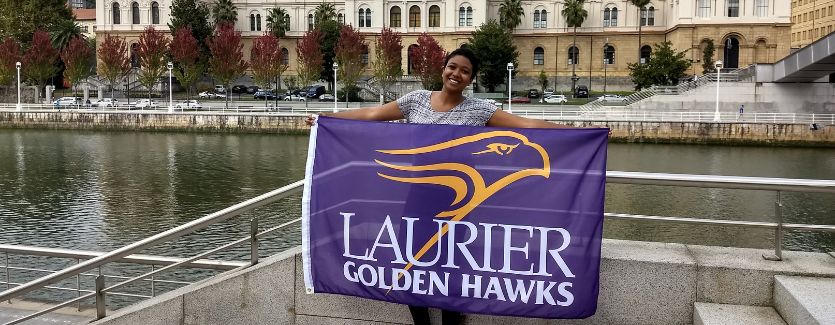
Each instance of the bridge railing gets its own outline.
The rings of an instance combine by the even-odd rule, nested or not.
[[[775,230],[774,254],[763,258],[774,260],[782,260],[783,231],[803,231],[835,233],[835,225],[791,224],[783,222],[783,204],[780,193],[788,191],[797,192],[835,193],[835,180],[787,179],[777,178],[675,174],[607,171],[607,183],[734,189],[775,191],[775,222],[747,221],[624,214],[620,213],[603,213],[607,219],[626,219],[659,222],[732,226],[771,229]],[[112,263],[122,261],[141,251],[193,233],[214,224],[233,218],[296,194],[302,190],[304,181],[301,180],[174,228],[104,254],[96,256],[72,266],[0,292],[0,301],[13,299],[35,290],[45,288],[54,283]],[[97,276],[95,289],[78,297],[7,323],[16,324],[86,299],[95,298],[97,319],[105,317],[107,312],[106,295],[113,295],[115,290],[133,282],[140,281],[185,265],[191,265],[209,256],[236,246],[248,244],[250,249],[250,261],[240,268],[248,267],[258,263],[259,240],[268,234],[300,222],[300,218],[289,221],[264,231],[258,232],[258,218],[250,219],[250,235],[188,258],[179,259],[175,262],[107,287],[103,276]],[[4,270],[9,270],[8,264]]]

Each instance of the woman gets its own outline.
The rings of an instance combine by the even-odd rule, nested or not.
[[[409,123],[506,127],[517,128],[563,128],[572,127],[545,121],[524,118],[500,110],[494,105],[483,100],[463,96],[464,89],[471,84],[480,67],[480,61],[472,50],[460,48],[446,55],[442,75],[442,91],[416,90],[395,101],[376,107],[359,109],[319,115],[348,119],[375,121],[388,121],[405,119]],[[429,324],[428,308],[409,306],[415,325]],[[462,316],[456,312],[443,310],[442,315],[443,324],[459,324]],[[312,116],[305,121],[309,126],[314,123],[316,117]]]

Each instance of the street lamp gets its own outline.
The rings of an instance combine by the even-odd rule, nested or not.
[[[511,79],[512,75],[512,71],[514,70],[514,65],[511,61],[511,63],[507,63],[508,79],[508,113],[512,113],[512,83]]]
[[[17,112],[22,110],[21,99],[20,75],[21,66],[21,62],[16,62],[17,78],[17,103],[16,108]]]
[[[169,102],[168,111],[169,113],[173,113],[173,109],[174,109],[173,105],[173,101],[172,80],[172,75],[173,63],[168,61],[167,66],[167,67],[169,75]]]
[[[339,68],[339,64],[335,62],[332,64],[332,68],[334,73],[334,90],[333,88],[334,94],[334,105],[333,112],[337,112],[337,72]],[[347,99],[346,100],[346,106],[347,104]],[[347,93],[346,96],[347,97]]]
[[[719,95],[720,83],[721,69],[723,65],[723,63],[720,59],[715,62],[716,76],[716,105],[715,109],[714,122],[719,122],[720,120],[719,103]]]

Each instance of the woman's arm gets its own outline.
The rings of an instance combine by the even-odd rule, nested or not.
[[[487,126],[496,127],[523,128],[574,128],[573,126],[558,124],[542,120],[532,119],[526,118],[511,114],[501,110],[497,110],[487,122]]]
[[[381,106],[343,111],[334,113],[321,113],[318,115],[347,119],[373,121],[389,121],[402,119],[403,116],[396,101],[393,101]],[[307,118],[306,122],[308,125],[312,125],[314,120],[313,116]]]

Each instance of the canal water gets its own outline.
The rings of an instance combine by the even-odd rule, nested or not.
[[[107,251],[144,238],[303,178],[307,145],[307,136],[120,132],[93,132],[30,130],[0,130],[0,243]],[[608,170],[819,179],[835,179],[835,149],[688,145],[609,144]],[[606,212],[761,221],[774,221],[774,192],[609,184],[606,195]],[[695,226],[652,222],[606,221],[604,234],[606,238],[759,248],[770,248],[774,239],[773,231],[714,226]],[[249,232],[249,218],[258,215],[262,229],[299,217],[300,196],[295,196],[248,215],[239,222],[225,222],[178,241],[144,252],[151,254],[182,255],[214,247],[213,242],[246,236]],[[835,194],[783,193],[787,223],[835,224]],[[792,232],[785,235],[787,249],[809,251],[835,251],[835,235]],[[299,227],[295,225],[262,242],[266,254],[299,244]],[[248,257],[248,247],[228,254],[241,258]]]

